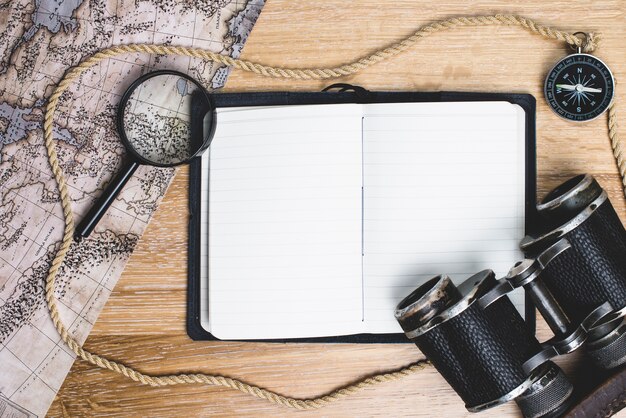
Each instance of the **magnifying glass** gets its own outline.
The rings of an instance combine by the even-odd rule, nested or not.
[[[128,152],[129,160],[107,187],[100,198],[81,222],[74,233],[77,239],[88,237],[116,197],[139,166],[143,164],[160,167],[174,167],[188,162],[199,155],[208,148],[215,132],[216,120],[215,108],[206,90],[196,81],[183,73],[167,70],[160,70],[143,75],[128,88],[122,97],[117,114],[117,129],[122,142]]]

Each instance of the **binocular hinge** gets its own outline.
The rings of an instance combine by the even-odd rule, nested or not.
[[[607,316],[613,312],[610,319],[613,320],[618,319],[618,312],[622,318],[626,313],[626,308],[616,312],[608,301],[590,313],[574,331],[562,338],[549,340],[541,345],[543,349],[528,360],[523,365],[524,372],[529,373],[536,368],[547,361],[555,357],[571,353],[580,347],[587,339],[590,334],[597,330],[601,322],[606,323]]]
[[[561,239],[541,253],[536,259],[525,259],[514,266],[505,277],[498,280],[498,284],[480,298],[479,303],[482,308],[485,308],[497,300],[518,288],[523,287],[535,303],[539,301],[538,309],[544,315],[544,304],[545,306],[545,315],[550,316],[554,315],[558,322],[564,321],[565,315],[559,305],[546,287],[540,281],[536,280],[549,263],[557,257],[557,256],[571,247],[569,243],[566,239]]]

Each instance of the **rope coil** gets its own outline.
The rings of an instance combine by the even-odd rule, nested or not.
[[[527,17],[508,15],[497,15],[458,17],[433,22],[420,28],[412,35],[396,43],[353,62],[332,68],[288,68],[274,67],[221,55],[198,48],[149,44],[135,44],[114,46],[98,52],[68,71],[57,85],[48,101],[43,124],[45,144],[50,165],[59,190],[65,223],[63,237],[46,278],[45,296],[51,318],[62,339],[79,358],[93,365],[119,373],[137,382],[151,386],[166,386],[180,384],[203,384],[230,388],[273,403],[301,410],[320,408],[376,384],[400,379],[421,370],[429,364],[425,359],[395,371],[374,375],[324,395],[307,399],[296,399],[225,376],[206,374],[183,374],[156,376],[146,374],[120,363],[83,349],[80,343],[70,335],[60,318],[54,291],[57,274],[63,263],[73,241],[74,223],[70,199],[64,174],[60,166],[53,138],[53,119],[60,98],[70,85],[85,71],[104,59],[127,53],[145,53],[163,55],[176,55],[202,59],[268,77],[304,80],[322,80],[350,75],[404,52],[420,40],[432,34],[458,27],[477,26],[517,26],[548,39],[561,41],[587,52],[593,52],[597,47],[599,39],[597,35],[589,34],[583,39],[575,35],[539,24]],[[621,143],[618,137],[616,109],[612,104],[608,114],[608,133],[626,195],[626,164]]]

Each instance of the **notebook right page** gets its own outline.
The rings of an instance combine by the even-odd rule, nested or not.
[[[372,104],[364,106],[363,133],[364,216],[363,221],[363,316],[369,333],[402,332],[392,314],[397,303],[423,282],[441,273],[447,273],[457,284],[482,269],[493,269],[500,278],[517,261],[524,258],[517,245],[524,235],[525,201],[525,113],[521,107],[507,102],[443,102],[429,103]],[[521,308],[524,296],[520,293],[514,296],[514,303]]]

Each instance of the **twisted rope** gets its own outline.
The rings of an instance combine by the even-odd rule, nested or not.
[[[372,65],[397,55],[410,48],[421,39],[434,33],[465,26],[518,26],[546,38],[561,41],[590,53],[597,47],[598,38],[590,34],[585,41],[575,35],[538,24],[531,19],[514,15],[493,15],[489,16],[456,17],[431,23],[420,28],[412,35],[401,41],[351,63],[332,68],[287,68],[273,67],[249,61],[233,58],[197,48],[148,44],[119,45],[98,52],[67,72],[54,90],[48,101],[43,125],[45,143],[51,168],[59,189],[65,222],[64,234],[46,279],[45,295],[51,318],[62,339],[79,358],[94,365],[123,375],[137,382],[152,386],[166,386],[180,384],[203,384],[231,388],[273,403],[296,409],[317,409],[369,387],[385,382],[397,380],[417,372],[430,364],[424,359],[398,370],[374,375],[324,395],[307,399],[296,399],[225,376],[206,374],[183,374],[156,376],[145,374],[123,364],[85,350],[70,334],[60,318],[54,291],[57,274],[63,263],[73,241],[74,223],[70,199],[64,175],[61,169],[53,140],[53,119],[60,98],[70,85],[85,71],[104,59],[127,53],[142,53],[185,56],[207,60],[268,77],[310,80],[336,78],[356,73]],[[609,110],[608,124],[610,140],[626,192],[626,165],[621,144],[617,134],[617,119],[614,105]]]
[[[622,143],[618,135],[618,128],[617,115],[615,107],[615,103],[612,103],[608,109],[608,134],[619,174],[620,174],[623,189],[626,196],[626,162],[622,145]]]

